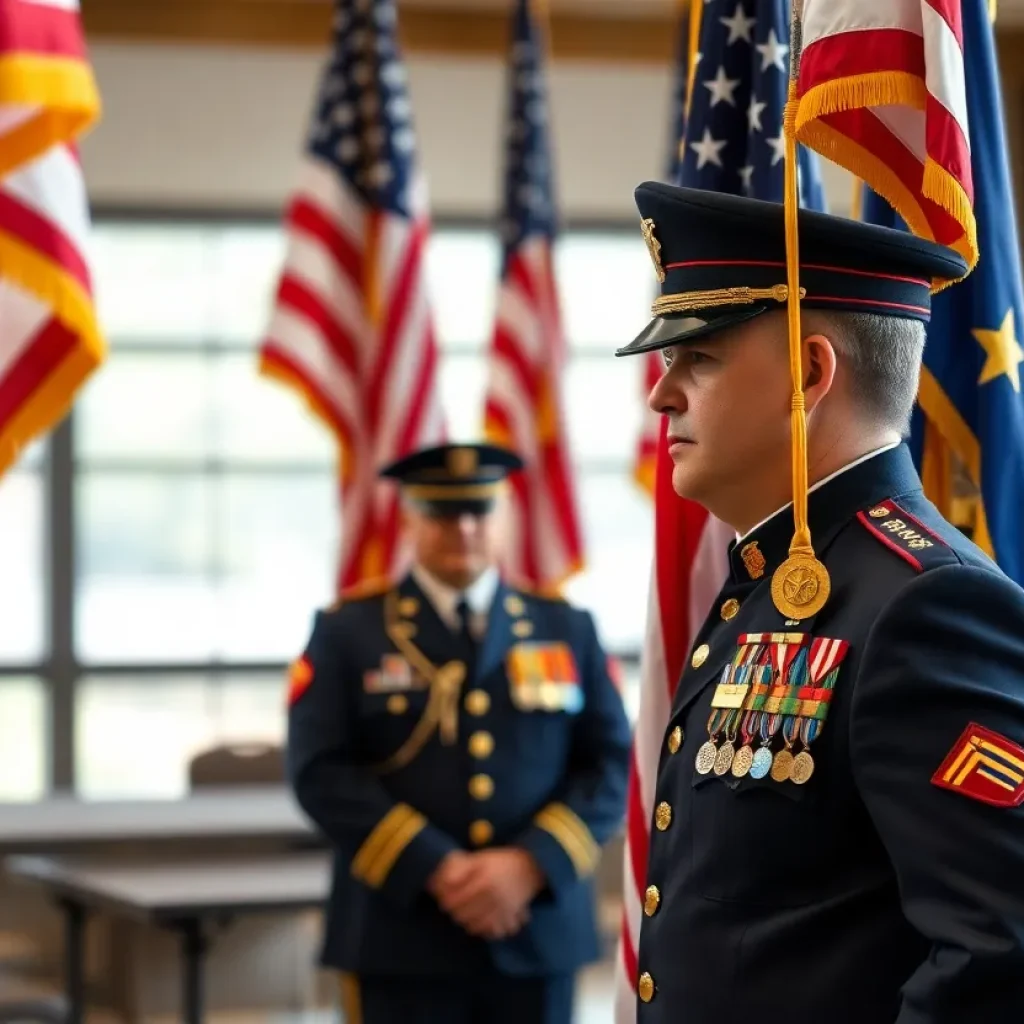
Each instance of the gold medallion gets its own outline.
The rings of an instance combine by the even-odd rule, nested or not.
[[[813,774],[815,766],[813,758],[807,750],[804,750],[795,757],[790,772],[790,778],[796,785],[803,785],[810,779]]]
[[[663,283],[666,276],[661,260],[661,244],[655,235],[655,223],[652,219],[648,218],[641,221],[641,230],[651,258],[654,265],[659,283]]]
[[[715,765],[717,756],[717,749],[713,741],[709,740],[702,745],[697,753],[696,762],[696,769],[699,774],[704,775],[708,774]]]
[[[752,579],[759,579],[763,577],[766,565],[766,560],[763,554],[759,549],[758,542],[754,541],[744,546],[741,550],[740,554],[744,565],[748,573]]]
[[[748,774],[753,764],[754,758],[754,753],[752,749],[749,745],[744,745],[739,750],[733,760],[731,768],[732,773],[736,778],[741,778]]]
[[[771,776],[774,781],[779,782],[784,782],[789,779],[794,759],[789,750],[784,749],[777,752],[774,756],[771,771]]]
[[[735,754],[735,749],[732,743],[727,740],[718,750],[713,767],[716,775],[720,776],[724,775],[730,770]]]
[[[772,576],[771,589],[773,602],[778,611],[788,619],[804,620],[818,613],[825,604],[830,594],[830,579],[826,567],[812,555],[799,553],[791,556],[782,563]]]

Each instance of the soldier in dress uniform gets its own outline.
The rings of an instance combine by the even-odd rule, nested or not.
[[[925,496],[904,439],[916,395],[932,285],[959,279],[967,269],[959,254],[911,235],[812,212],[799,213],[799,373],[791,377],[786,308],[789,295],[782,205],[647,182],[635,191],[643,230],[661,285],[651,324],[619,354],[661,350],[666,366],[648,401],[667,418],[674,488],[734,528],[727,581],[692,646],[667,722],[658,766],[637,979],[639,1024],[994,1024],[1023,1019],[1024,989],[1024,592],[942,517]],[[794,426],[799,389],[806,409],[806,446]]]
[[[590,613],[513,585],[499,575],[504,478],[522,465],[515,454],[490,445],[446,445],[417,452],[382,471],[401,486],[406,528],[416,561],[398,586],[382,585],[318,614],[305,653],[292,667],[288,749],[288,774],[301,805],[337,851],[322,962],[342,972],[342,999],[349,1022],[430,1024],[570,1024],[576,970],[599,954],[591,876],[603,843],[619,827],[624,811],[630,730]]]

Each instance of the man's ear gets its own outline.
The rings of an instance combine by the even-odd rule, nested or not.
[[[811,411],[831,390],[834,383],[837,365],[837,355],[832,342],[824,334],[816,333],[804,337],[802,344],[802,355],[803,383],[806,410]]]

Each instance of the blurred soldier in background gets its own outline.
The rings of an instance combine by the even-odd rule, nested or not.
[[[591,876],[604,843],[620,825],[624,809],[630,730],[590,613],[510,585],[497,570],[503,539],[502,492],[507,474],[521,468],[519,457],[499,447],[447,445],[415,453],[382,471],[402,487],[406,531],[415,557],[412,572],[396,586],[384,584],[317,615],[305,654],[291,668],[288,771],[299,802],[337,851],[322,963],[342,971],[342,1001],[349,1021],[457,1024],[571,1024],[576,970],[599,955]]]

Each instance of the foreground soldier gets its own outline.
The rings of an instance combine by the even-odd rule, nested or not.
[[[958,254],[909,235],[804,211],[799,218],[803,388],[807,411],[809,522],[815,553],[827,571],[832,592],[819,611],[806,613],[823,579],[785,566],[793,534],[790,371],[785,310],[787,277],[782,205],[648,183],[636,192],[645,235],[662,283],[654,321],[623,353],[662,349],[666,371],[649,398],[651,407],[667,416],[674,488],[736,529],[728,580],[695,642],[674,700],[658,771],[637,979],[640,1024],[967,1024],[1021,1020],[1024,1000],[1024,594],[927,502],[903,438],[915,400],[933,279],[956,280],[967,269]]]
[[[508,585],[495,569],[502,540],[500,493],[504,476],[521,465],[515,454],[490,446],[444,446],[416,453],[384,471],[402,484],[407,529],[416,563],[403,582],[319,614],[305,654],[293,667],[288,759],[290,777],[299,801],[337,851],[323,962],[342,971],[343,1001],[349,1023],[496,1024],[571,1024],[575,972],[598,953],[592,888],[587,880],[598,860],[599,846],[619,825],[623,814],[630,734],[591,616],[559,600],[542,598]]]

